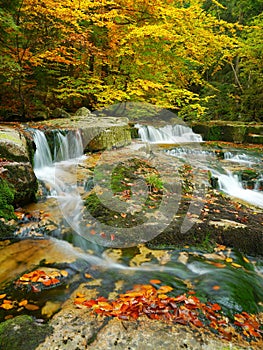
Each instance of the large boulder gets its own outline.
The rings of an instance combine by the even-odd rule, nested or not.
[[[112,117],[92,114],[87,108],[83,107],[77,111],[75,115],[69,118],[59,118],[50,120],[47,126],[45,122],[30,123],[30,125],[35,128],[45,129],[46,134],[49,134],[55,130],[59,130],[65,133],[69,132],[71,130],[80,130],[83,138],[84,151],[98,151],[107,149],[118,148],[125,146],[131,143],[131,130],[128,119],[123,117]]]
[[[33,171],[32,163],[32,156],[33,152],[32,145],[29,140],[27,140],[21,129],[9,126],[0,125],[0,177],[2,181],[9,186],[14,195],[13,200],[13,205],[18,206],[28,203],[35,199],[35,194],[37,190],[37,180]]]
[[[4,239],[13,235],[16,226],[15,221],[14,208],[33,201],[37,190],[37,180],[33,171],[32,163],[33,151],[32,143],[29,139],[27,140],[23,133],[18,129],[0,124],[0,221],[0,239]]]

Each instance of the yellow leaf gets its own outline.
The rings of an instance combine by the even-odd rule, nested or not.
[[[167,293],[173,290],[173,288],[169,286],[161,286],[157,291],[158,295],[159,293],[162,294]]]
[[[20,306],[24,306],[28,304],[28,301],[26,300],[24,300],[20,302],[19,305]]]
[[[166,299],[169,297],[165,294],[159,294],[158,297],[160,299]]]
[[[0,297],[0,299],[2,299],[6,297],[6,294],[1,294]]]
[[[236,263],[234,263],[230,264],[234,267],[239,268],[243,267],[242,266]]]
[[[68,272],[65,270],[64,270],[60,271],[60,272],[63,277],[67,277],[68,276]]]
[[[250,262],[247,258],[243,256],[243,260],[247,263],[251,263]]]

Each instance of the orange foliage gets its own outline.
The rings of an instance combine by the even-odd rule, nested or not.
[[[93,312],[99,315],[116,317],[122,320],[127,320],[136,319],[144,314],[151,319],[168,321],[185,325],[191,324],[197,327],[203,327],[207,324],[218,332],[224,339],[231,340],[235,333],[234,325],[241,327],[244,336],[249,337],[262,338],[260,327],[254,316],[244,312],[235,316],[235,321],[232,327],[228,319],[223,314],[220,305],[210,303],[204,304],[195,295],[180,295],[176,297],[167,296],[167,293],[174,289],[169,286],[161,286],[158,290],[151,285],[135,285],[133,289],[128,291],[124,294],[120,294],[118,300],[110,301],[102,296],[94,300],[86,300],[83,295],[75,299],[75,305],[83,305],[92,309]],[[157,280],[152,280],[152,282],[160,282]]]

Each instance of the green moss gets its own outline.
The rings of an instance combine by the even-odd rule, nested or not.
[[[7,220],[15,218],[14,211],[14,209],[12,205],[14,198],[14,190],[8,182],[2,179],[0,179],[0,217],[1,217]]]
[[[9,350],[32,350],[36,349],[39,344],[44,341],[46,336],[50,334],[52,329],[49,325],[41,325],[34,322],[33,318],[24,314],[23,316],[18,316],[12,319],[6,321],[0,324],[0,349]]]
[[[14,225],[10,225],[0,220],[0,240],[8,239],[13,237],[13,233],[14,233],[16,227]]]

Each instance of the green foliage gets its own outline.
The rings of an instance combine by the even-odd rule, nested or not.
[[[0,178],[0,217],[1,217],[7,220],[15,218],[14,211],[14,209],[12,205],[14,198],[14,191],[6,181]]]
[[[146,179],[145,177],[147,183],[151,190],[155,190],[159,191],[164,189],[164,185],[162,179],[157,174],[153,173],[148,175],[147,174]]]

